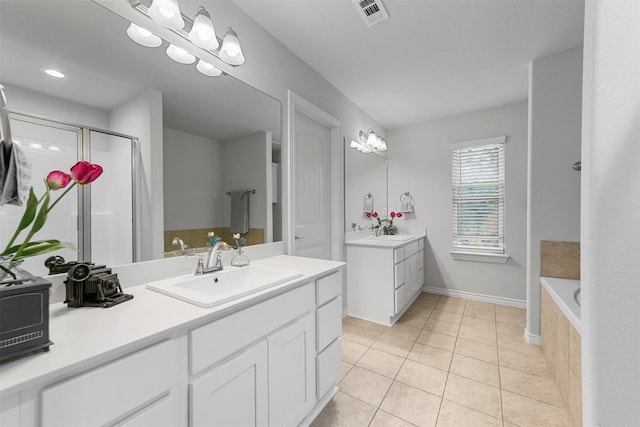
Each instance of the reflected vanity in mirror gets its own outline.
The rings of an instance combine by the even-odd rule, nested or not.
[[[247,241],[251,244],[281,240],[280,187],[274,165],[280,161],[279,142],[281,138],[281,106],[279,101],[228,75],[211,77],[200,74],[194,67],[173,62],[165,53],[168,43],[156,48],[145,48],[133,42],[125,33],[130,22],[95,2],[67,2],[32,1],[28,2],[0,2],[0,81],[6,87],[10,109],[81,125],[124,133],[139,138],[142,152],[140,162],[133,165],[140,179],[136,186],[138,211],[131,220],[139,223],[138,242],[146,240],[164,241],[164,250],[171,252],[178,248],[170,244],[173,237],[179,237],[191,248],[204,246],[209,231],[214,231],[230,243],[231,200],[227,192],[256,189],[255,194],[250,194]],[[163,210],[164,236],[153,235],[150,214],[156,219],[159,209]],[[125,120],[144,130],[136,132],[114,128],[116,123]],[[66,75],[61,79],[52,79],[43,73],[43,68],[57,68]],[[153,202],[151,194],[161,184],[163,188],[163,206]],[[156,249],[138,254],[138,261],[160,256]],[[162,144],[162,150],[152,151],[156,144]],[[132,243],[118,240],[118,244],[136,246]],[[32,184],[37,187],[39,177],[33,177]],[[106,238],[119,239],[116,234]]]

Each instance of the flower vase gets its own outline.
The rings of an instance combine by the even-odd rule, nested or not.
[[[0,258],[0,284],[5,285],[16,285],[24,283],[34,278],[34,276],[28,272],[18,267],[23,263],[24,260],[14,260],[10,257],[5,258]]]
[[[244,254],[242,248],[241,248],[237,250],[237,254],[231,259],[231,265],[237,267],[242,267],[247,266],[250,264],[250,260],[248,256]]]
[[[383,226],[383,231],[384,235],[392,235],[396,234],[396,230],[394,226],[393,225]]]

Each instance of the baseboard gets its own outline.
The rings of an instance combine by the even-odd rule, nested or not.
[[[521,308],[526,308],[526,301],[514,299],[480,294],[468,292],[424,285],[423,288],[423,292],[455,297],[471,300],[490,303],[507,306]]]
[[[315,419],[322,411],[331,400],[338,391],[338,387],[336,385],[333,389],[328,392],[315,406],[313,410],[300,424],[300,426],[310,426]]]
[[[342,317],[343,319],[347,317],[348,315],[348,309],[347,307],[343,307],[342,312]]]
[[[541,336],[539,335],[531,334],[525,327],[524,335],[524,339],[526,343],[533,345],[540,346],[541,344]]]

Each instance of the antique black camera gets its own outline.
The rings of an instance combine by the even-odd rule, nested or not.
[[[61,264],[59,259],[48,259],[46,264],[52,274],[67,272],[67,278],[64,282],[66,286],[66,298],[65,302],[70,307],[81,307],[85,306],[100,307],[106,308],[133,299],[132,295],[124,294],[116,273],[112,273],[112,269],[102,265],[96,265],[92,263],[76,262],[65,263],[63,258]]]

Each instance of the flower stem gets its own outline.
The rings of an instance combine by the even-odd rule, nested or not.
[[[77,183],[77,182],[74,181],[70,186],[66,188],[64,192],[50,205],[47,210],[47,213],[51,211],[54,206],[73,188],[74,188]]]

